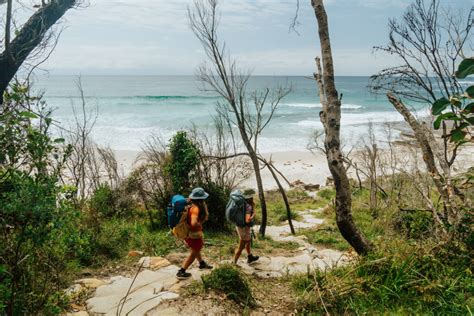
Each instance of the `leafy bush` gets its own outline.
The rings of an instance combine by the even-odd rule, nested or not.
[[[211,289],[225,294],[230,299],[248,306],[253,306],[255,302],[249,285],[242,273],[234,267],[230,265],[225,265],[215,269],[208,275],[202,276],[203,284],[206,289]]]
[[[193,178],[193,172],[199,164],[199,151],[196,145],[187,137],[187,133],[184,131],[178,131],[170,141],[169,148],[171,159],[165,167],[165,169],[171,177],[173,188],[175,193],[181,193],[190,188],[190,184]]]
[[[425,211],[416,211],[411,212],[407,211],[399,212],[395,220],[395,225],[398,229],[406,232],[407,237],[411,238],[418,239],[422,238],[428,235],[432,232],[433,227],[432,223],[433,223],[432,215]]]
[[[205,224],[206,229],[215,230],[226,230],[229,226],[226,219],[225,215],[225,211],[227,203],[229,198],[230,192],[224,188],[219,187],[216,183],[211,182],[204,184],[198,184],[201,186],[210,194],[206,202],[208,206],[209,216],[209,220]]]
[[[99,217],[106,218],[117,216],[125,217],[130,216],[136,207],[135,202],[128,194],[119,188],[115,190],[111,188],[109,184],[103,183],[94,191],[89,201],[89,206]]]
[[[64,140],[51,138],[48,131],[52,120],[44,109],[46,105],[37,98],[30,97],[27,87],[15,84],[5,96],[0,119],[0,145],[2,149],[0,156],[0,245],[0,270],[0,314],[22,315],[27,314],[58,314],[64,303],[64,295],[62,289],[66,286],[71,268],[67,259],[68,253],[65,231],[75,214],[69,201],[62,197],[59,185],[59,174],[70,152],[70,146],[58,146]],[[34,104],[38,105],[42,118],[28,110]],[[33,124],[31,119],[39,119],[37,124]]]
[[[333,189],[327,188],[321,189],[323,190],[318,191],[318,196],[327,200],[331,200],[335,198],[336,194],[335,190]]]
[[[91,209],[92,209],[100,216],[107,217],[105,218],[111,217],[115,214],[115,210],[114,206],[115,202],[115,195],[111,187],[107,184],[101,184],[95,191],[91,197],[89,201],[89,205]]]

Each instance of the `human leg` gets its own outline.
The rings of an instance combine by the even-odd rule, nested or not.
[[[234,263],[238,263],[237,262],[242,252],[245,247],[246,243],[246,241],[240,239],[239,241],[239,245],[235,253],[234,258]]]

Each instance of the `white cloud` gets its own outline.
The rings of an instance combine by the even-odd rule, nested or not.
[[[284,49],[280,50],[264,51],[238,55],[237,58],[240,65],[249,69],[254,69],[254,74],[277,75],[302,75],[306,74],[311,75],[315,70],[315,65],[314,58],[320,54],[319,50],[316,48]],[[336,75],[362,75],[373,74],[384,68],[394,64],[394,60],[389,58],[373,55],[370,49],[338,49],[333,51]]]

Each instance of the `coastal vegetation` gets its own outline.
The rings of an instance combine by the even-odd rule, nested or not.
[[[153,134],[146,142],[134,168],[127,174],[121,174],[114,150],[95,143],[91,136],[98,114],[97,109],[89,112],[82,85],[78,82],[81,104],[74,108],[75,122],[72,126],[60,126],[42,95],[33,95],[30,85],[11,78],[34,48],[42,43],[49,28],[78,1],[51,0],[44,3],[12,40],[7,21],[5,49],[0,56],[0,69],[7,84],[1,91],[0,135],[0,315],[57,315],[70,311],[73,306],[82,306],[92,293],[71,291],[69,287],[75,279],[86,276],[111,277],[125,273],[134,274],[138,264],[135,256],[178,256],[185,251],[184,245],[175,239],[169,230],[165,211],[171,196],[178,193],[186,195],[197,185],[208,192],[209,221],[205,223],[206,258],[219,266],[183,291],[183,302],[216,293],[218,302],[227,301],[236,313],[245,313],[258,308],[286,313],[315,314],[471,314],[474,309],[473,232],[474,167],[454,168],[460,150],[472,144],[473,106],[473,87],[462,88],[457,79],[474,75],[473,59],[462,55],[473,21],[470,14],[465,25],[451,16],[446,24],[455,29],[445,29],[439,21],[438,0],[415,0],[400,23],[392,20],[389,46],[380,49],[398,56],[404,62],[401,66],[384,70],[373,77],[373,88],[384,93],[404,118],[413,135],[411,143],[397,144],[387,133],[387,148],[379,148],[373,129],[369,126],[363,147],[349,153],[341,147],[341,98],[336,89],[329,33],[329,22],[322,0],[311,1],[318,25],[322,59],[316,58],[315,87],[319,92],[322,109],[320,116],[325,132],[323,149],[332,177],[325,187],[305,187],[305,183],[290,183],[271,161],[259,153],[258,139],[264,128],[270,125],[282,98],[290,92],[289,88],[252,92],[246,89],[250,75],[238,69],[217,37],[217,0],[197,1],[188,13],[192,29],[202,44],[211,64],[200,68],[197,77],[221,97],[217,104],[212,137],[193,126],[177,132],[169,139]],[[302,246],[293,240],[275,240],[265,235],[266,229],[290,225],[289,232],[320,250],[340,250],[350,259],[345,264],[313,269],[272,279],[244,273],[244,269],[226,263],[236,248],[236,234],[224,216],[229,193],[249,177],[255,177],[258,190],[260,237],[253,240],[253,250],[272,257],[294,256]],[[421,101],[429,105],[435,118],[432,127],[417,119],[405,104],[411,100]],[[37,35],[27,43],[23,58],[12,57],[25,33]],[[292,221],[304,223],[309,209],[321,224],[293,228]],[[268,169],[278,189],[265,189],[260,170]],[[38,14],[48,21],[36,32]],[[446,42],[437,41],[442,33],[451,36]],[[52,126],[60,127],[61,135],[53,136]],[[11,15],[11,0],[7,0],[7,15]],[[241,138],[233,137],[236,129]]]

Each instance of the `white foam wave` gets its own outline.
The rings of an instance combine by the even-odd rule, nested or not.
[[[322,105],[319,103],[290,103],[285,105],[292,107],[312,108],[322,108]],[[360,109],[364,107],[362,105],[354,104],[343,104],[342,107],[342,109]]]
[[[380,112],[358,113],[341,113],[341,125],[353,125],[366,124],[370,122],[375,123],[395,122],[399,122],[404,120],[402,116],[398,113],[393,111],[394,112]],[[302,127],[311,128],[322,128],[322,124],[318,119],[310,120],[306,119],[298,122],[295,124]],[[418,117],[424,117],[430,114],[425,110],[420,110],[413,113]]]

